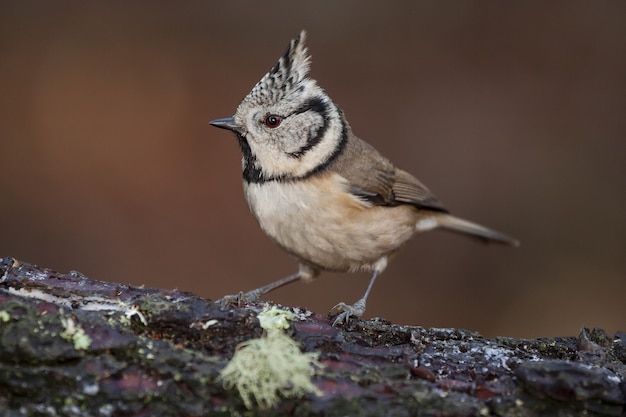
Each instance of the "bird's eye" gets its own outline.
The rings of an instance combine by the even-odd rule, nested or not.
[[[275,128],[279,126],[282,121],[282,117],[277,115],[269,115],[265,118],[264,123],[265,125],[270,128]]]

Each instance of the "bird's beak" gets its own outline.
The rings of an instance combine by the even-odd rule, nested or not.
[[[209,122],[209,124],[216,127],[233,131],[238,133],[242,131],[242,126],[236,123],[233,117],[226,118],[222,118],[213,120]]]

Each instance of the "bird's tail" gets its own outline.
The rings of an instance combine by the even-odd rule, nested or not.
[[[455,232],[469,235],[480,239],[486,242],[495,242],[515,246],[519,246],[519,241],[508,236],[500,232],[496,231],[475,223],[446,214],[436,215],[436,222],[439,227]]]

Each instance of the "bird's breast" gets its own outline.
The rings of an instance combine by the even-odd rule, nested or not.
[[[346,191],[349,187],[346,180],[335,172],[300,181],[286,182],[244,183],[245,196],[252,212],[259,222],[261,227],[273,240],[287,251],[304,261],[326,270],[343,271],[372,268],[375,262],[395,251],[415,233],[416,210],[412,207],[405,205],[394,207],[371,206]]]

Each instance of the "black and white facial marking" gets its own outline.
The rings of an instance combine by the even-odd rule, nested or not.
[[[330,110],[329,105],[321,98],[317,97],[310,99],[299,108],[298,108],[294,114],[305,114],[308,112],[318,115],[322,118],[322,122],[320,126],[311,126],[307,135],[306,142],[303,146],[301,146],[296,150],[289,153],[289,155],[299,159],[301,157],[307,152],[311,150],[321,142],[328,128],[330,116],[329,114]]]
[[[291,41],[289,48],[276,64],[255,86],[240,104],[234,117],[236,123],[243,127],[237,136],[243,153],[243,174],[246,181],[255,183],[274,180],[286,181],[304,178],[319,170],[337,156],[343,146],[347,136],[345,123],[341,112],[324,91],[311,79],[305,78],[309,68],[309,58],[306,53],[303,32],[299,37]]]

